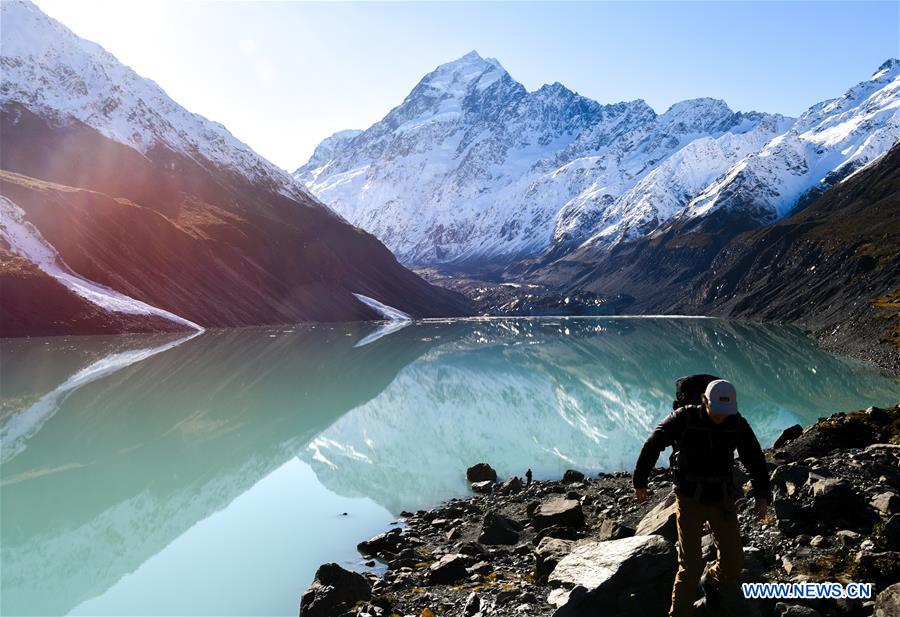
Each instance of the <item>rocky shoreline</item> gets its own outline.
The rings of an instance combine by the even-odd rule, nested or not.
[[[301,600],[300,617],[381,617],[594,615],[649,617],[666,614],[676,565],[674,511],[669,470],[657,469],[651,474],[651,499],[639,505],[633,496],[630,474],[624,472],[590,477],[571,469],[561,480],[528,482],[516,477],[499,482],[489,465],[480,463],[467,471],[474,495],[449,501],[431,510],[404,513],[397,526],[357,546],[371,567],[382,563],[377,572],[354,573],[334,564],[323,564]],[[738,500],[745,556],[744,582],[864,582],[873,584],[870,599],[768,600],[746,601],[735,615],[829,617],[900,616],[900,410],[900,405],[887,409],[874,408],[823,418],[808,428],[790,427],[766,453],[773,486],[773,504],[764,520],[753,517],[751,494]],[[737,463],[735,479],[744,491],[749,490],[746,473]],[[715,549],[710,536],[704,537],[704,557],[714,560]],[[696,611],[697,616],[725,613]]]

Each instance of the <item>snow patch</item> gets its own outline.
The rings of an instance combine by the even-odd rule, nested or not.
[[[376,311],[388,320],[395,321],[409,321],[413,318],[408,314],[400,310],[382,303],[370,297],[356,293],[352,294],[362,303]]]
[[[0,195],[0,236],[9,246],[11,252],[26,258],[44,272],[84,299],[110,312],[138,315],[155,315],[200,331],[205,330],[202,326],[163,309],[151,305],[89,280],[75,273],[67,266],[53,246],[46,241],[34,225],[27,221],[24,210],[7,198]]]

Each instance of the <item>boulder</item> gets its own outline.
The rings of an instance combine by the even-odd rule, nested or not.
[[[484,518],[482,526],[482,531],[478,539],[478,542],[485,545],[512,545],[517,543],[519,539],[520,526],[514,521],[493,511],[489,511]]]
[[[466,477],[469,482],[479,482],[486,481],[497,482],[497,473],[488,463],[479,463],[467,469]]]
[[[565,470],[562,481],[567,484],[584,481],[585,477],[584,473],[573,469]]]
[[[840,530],[835,533],[835,539],[838,544],[843,547],[852,547],[860,543],[860,534],[851,530]]]
[[[501,485],[500,486],[500,492],[503,494],[514,494],[520,492],[523,488],[523,484],[520,478],[516,476],[508,480]]]
[[[775,468],[771,475],[771,483],[777,487],[782,487],[788,496],[793,495],[800,487],[804,486],[809,478],[810,473],[810,469],[803,465],[795,463],[786,463]]]
[[[878,594],[875,601],[874,617],[900,617],[900,582],[891,585]]]
[[[468,542],[464,542],[458,545],[456,552],[475,557],[481,557],[489,554],[489,551],[482,545],[476,542]]]
[[[533,522],[535,529],[540,530],[553,526],[570,527],[578,528],[584,526],[585,522],[584,514],[580,503],[575,500],[556,498],[552,498],[538,505],[533,514]]]
[[[472,563],[471,558],[465,555],[457,553],[453,553],[444,556],[439,560],[430,566],[428,576],[429,582],[433,584],[448,584],[464,578],[468,575],[467,568]]]
[[[602,523],[598,535],[598,540],[614,540],[632,536],[636,534],[636,530],[622,523],[623,522],[613,519],[605,519]]]
[[[570,553],[574,544],[574,541],[547,537],[541,540],[534,551],[535,557],[535,580],[540,584],[545,583],[550,574],[554,569],[560,560]]]
[[[549,584],[555,588],[548,597],[548,602],[557,607],[555,617],[595,614],[614,615],[618,617],[642,617],[665,614],[670,602],[672,585],[676,568],[676,550],[673,544],[659,535],[648,535],[607,541],[578,544],[558,563],[549,577]]]
[[[785,429],[775,441],[772,447],[776,449],[780,448],[799,437],[803,432],[803,426],[796,424]]]
[[[380,552],[384,551],[392,553],[397,553],[402,543],[401,532],[401,528],[394,528],[387,532],[378,535],[366,541],[360,542],[357,546],[358,551],[365,555],[376,555]]]
[[[894,514],[878,528],[879,543],[888,550],[895,551],[900,551],[900,514]]]
[[[346,570],[334,562],[319,566],[313,582],[302,595],[299,613],[300,617],[330,617],[342,613],[357,603],[369,600],[371,596],[371,587],[367,579],[360,574]]]
[[[859,500],[851,485],[845,480],[834,478],[821,478],[812,485],[813,503],[816,517],[826,519],[839,518],[846,515],[857,519],[862,512],[859,508]]]
[[[635,534],[639,536],[646,535],[659,535],[672,542],[677,542],[676,507],[676,498],[674,493],[670,493],[667,497],[647,513],[641,520],[635,530]]]
[[[875,496],[870,502],[873,508],[883,517],[887,517],[893,514],[900,513],[900,496],[892,492],[884,492]]]

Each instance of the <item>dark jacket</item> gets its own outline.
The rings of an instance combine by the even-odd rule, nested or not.
[[[755,496],[769,498],[769,475],[763,452],[751,427],[739,413],[718,424],[712,422],[701,407],[690,405],[675,410],[656,427],[643,446],[633,473],[634,488],[646,488],[649,474],[659,455],[666,447],[673,446],[673,477],[676,495],[696,497],[703,501],[714,501],[722,498],[725,494],[733,496],[733,464],[735,448],[750,475]]]

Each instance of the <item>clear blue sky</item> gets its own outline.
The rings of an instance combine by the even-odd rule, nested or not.
[[[204,2],[36,0],[38,5],[82,36],[96,41],[142,75],[154,79],[181,105],[226,125],[234,134],[280,166],[292,170],[306,161],[319,140],[340,129],[368,127],[397,105],[426,72],[475,48],[483,56],[497,58],[511,75],[531,90],[555,81],[603,103],[642,98],[660,113],[679,100],[703,96],[722,98],[735,110],[757,110],[797,115],[814,102],[842,94],[850,86],[867,78],[885,58],[900,56],[900,2],[807,2],[389,3]]]

